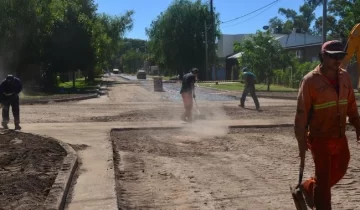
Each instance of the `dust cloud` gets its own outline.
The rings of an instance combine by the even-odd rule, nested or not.
[[[224,109],[220,106],[211,106],[206,108],[211,111],[211,116],[207,116],[206,113],[201,113],[201,107],[199,107],[200,111],[200,115],[201,117],[206,119],[199,119],[192,123],[185,126],[184,130],[194,137],[200,139],[204,138],[219,137],[227,135],[229,131],[228,125],[223,121],[225,121],[230,119],[226,114]],[[199,118],[196,107],[194,107],[193,112],[194,119]]]

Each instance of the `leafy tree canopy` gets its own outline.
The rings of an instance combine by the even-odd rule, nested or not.
[[[211,19],[210,6],[207,2],[203,2],[200,0],[193,1],[187,0],[174,0],[172,4],[151,23],[150,27],[145,30],[149,38],[149,52],[157,64],[163,68],[167,68],[170,74],[181,74],[186,73],[193,67],[197,67],[200,71],[200,78],[205,78],[205,33],[207,33],[209,50],[209,55],[215,51],[215,45],[211,45],[210,42],[212,40]],[[220,33],[219,28],[219,14],[215,13],[215,36],[218,38]],[[209,56],[209,61],[214,62],[214,57]],[[208,25],[205,32],[205,22]]]

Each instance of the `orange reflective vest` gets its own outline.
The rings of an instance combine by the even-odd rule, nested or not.
[[[321,72],[319,65],[315,69],[304,76],[300,84],[297,101],[297,107],[294,126],[296,138],[300,140],[306,139],[307,133],[313,137],[333,137],[338,138],[345,135],[346,127],[346,118],[349,117],[349,121],[354,127],[358,128],[360,124],[358,111],[355,97],[349,74],[343,69],[339,69],[338,77],[339,87],[339,94],[335,89]]]

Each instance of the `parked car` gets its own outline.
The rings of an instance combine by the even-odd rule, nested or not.
[[[146,74],[145,70],[138,70],[137,75],[137,79],[146,79]]]
[[[115,74],[119,74],[119,70],[117,69],[113,69],[113,73]]]

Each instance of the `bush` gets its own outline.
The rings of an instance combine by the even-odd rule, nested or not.
[[[294,71],[292,71],[296,73],[294,73],[293,82],[293,87],[298,87],[301,80],[305,75],[311,71],[316,68],[316,66],[320,64],[320,62],[306,62],[304,63],[295,63],[294,67]]]
[[[295,61],[295,62],[292,66],[285,69],[280,69],[274,70],[274,82],[275,84],[282,85],[287,87],[296,88],[298,87],[301,80],[306,74],[314,69],[318,64],[319,66],[319,62],[309,62],[301,63],[297,61]]]

